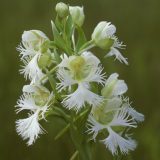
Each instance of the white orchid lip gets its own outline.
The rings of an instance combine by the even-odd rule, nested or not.
[[[35,83],[41,79],[44,75],[44,74],[40,68],[39,67],[38,62],[40,55],[41,54],[36,54],[30,61],[30,58],[25,58],[27,59],[23,60],[24,64],[23,68],[19,71],[21,72],[19,73],[24,74],[25,78],[31,80],[32,85],[34,83]]]
[[[118,153],[118,148],[119,148],[121,153],[123,154],[127,154],[131,149],[131,151],[135,150],[136,146],[137,145],[135,141],[130,138],[124,138],[122,137],[111,129],[112,128],[108,127],[109,136],[105,139],[100,142],[103,142],[106,146],[110,151],[111,151],[113,155],[117,155]]]
[[[73,93],[69,95],[67,95],[65,99],[64,99],[62,103],[63,103],[66,108],[71,109],[75,109],[77,111],[84,106],[85,106],[86,102],[90,105],[94,107],[98,106],[102,103],[103,99],[102,97],[90,91],[85,85],[86,84],[80,83],[78,86],[77,90]]]

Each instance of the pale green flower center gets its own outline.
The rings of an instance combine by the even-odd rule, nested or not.
[[[107,105],[106,107],[107,103],[107,100],[104,105],[97,107],[92,111],[92,113],[97,122],[101,123],[103,125],[108,125],[113,119],[116,113],[116,110],[113,110],[107,111]],[[117,132],[121,132],[125,130],[123,129],[126,127],[120,126],[112,126],[112,129]]]
[[[42,54],[38,62],[39,67],[43,69],[44,68],[48,66],[49,66],[49,65],[51,62],[51,56],[48,54]]]
[[[110,122],[111,122],[114,116],[115,112],[115,111],[106,112],[105,110],[105,106],[102,106],[95,108],[93,112],[93,114],[96,120],[100,123],[104,125],[106,125]]]
[[[86,78],[90,71],[90,67],[86,65],[85,59],[84,58],[80,56],[75,56],[77,57],[73,59],[69,64],[70,69],[71,73],[73,76],[73,78],[79,81],[85,78]]]
[[[50,93],[49,92],[45,92],[45,91],[39,89],[38,92],[37,92],[33,95],[35,102],[35,104],[39,106],[43,106],[47,103]]]

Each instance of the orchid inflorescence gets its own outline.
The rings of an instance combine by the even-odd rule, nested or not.
[[[119,50],[125,47],[118,39],[115,35],[116,31],[116,27],[109,22],[103,21],[96,26],[91,36],[91,40],[87,41],[86,37],[83,31],[82,26],[84,22],[85,16],[83,11],[83,7],[75,6],[69,6],[61,2],[56,5],[56,10],[57,14],[55,22],[51,21],[52,29],[54,38],[51,41],[42,31],[36,30],[25,31],[22,35],[22,43],[16,48],[20,53],[20,60],[24,63],[19,73],[23,74],[26,79],[30,81],[29,85],[24,85],[23,90],[23,94],[18,101],[16,107],[16,113],[26,110],[28,111],[28,117],[24,119],[20,119],[16,121],[16,129],[18,134],[25,140],[27,140],[27,145],[32,145],[39,136],[45,132],[40,123],[43,120],[47,121],[47,117],[52,116],[63,119],[66,123],[66,127],[55,137],[60,137],[66,132],[70,130],[71,137],[77,149],[77,153],[81,154],[82,149],[81,148],[83,142],[86,141],[86,145],[92,142],[100,141],[110,150],[113,155],[117,155],[118,153],[125,154],[136,148],[136,143],[130,136],[130,128],[137,128],[137,123],[144,120],[144,116],[132,108],[128,98],[124,96],[128,88],[124,80],[118,80],[119,75],[114,73],[107,77],[100,60],[90,50],[94,47],[98,47],[102,49],[106,52],[105,58],[113,56],[122,63],[128,65],[127,59],[123,57]]]

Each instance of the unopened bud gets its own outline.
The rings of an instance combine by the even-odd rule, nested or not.
[[[64,4],[66,3],[61,2],[56,5],[55,9],[59,17],[63,18],[67,16],[68,16],[69,12],[69,8],[68,5]]]
[[[73,22],[77,25],[81,27],[83,25],[85,17],[83,9],[83,7],[75,6],[70,6],[69,9]]]

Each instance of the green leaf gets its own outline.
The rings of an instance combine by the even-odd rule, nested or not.
[[[53,21],[51,21],[52,29],[54,37],[55,43],[57,46],[63,49],[66,47],[64,47],[65,45],[64,46],[65,43],[65,42],[61,36],[58,30],[57,29],[57,28]]]
[[[56,16],[55,23],[55,24],[57,28],[60,32],[63,31],[63,26],[61,20],[58,16]]]
[[[55,140],[57,140],[63,136],[68,130],[70,126],[70,124],[69,124],[61,130],[56,136],[54,139]]]
[[[56,81],[50,73],[48,72],[47,74],[50,84],[55,95],[56,95],[57,91],[56,90]]]
[[[75,28],[77,28],[78,34],[78,40],[76,46],[76,51],[78,52],[81,47],[85,44],[87,40],[86,41],[86,36],[85,35],[82,28],[78,26]]]
[[[83,111],[78,115],[77,120],[78,118],[77,124],[79,132],[84,132],[84,130],[86,126],[85,124],[86,124],[88,117],[89,114],[91,110],[91,107],[86,109],[85,107],[84,111]]]
[[[58,65],[61,61],[60,55],[57,53],[56,49],[54,49],[54,55],[57,63]]]
[[[53,91],[56,99],[59,97],[58,93],[56,89],[56,81],[54,77],[53,78],[53,74],[52,76],[51,74],[48,70],[47,72],[47,76]],[[52,69],[55,70],[55,68]]]
[[[59,118],[63,118],[62,117],[59,113],[54,110],[52,109],[54,108],[49,108],[49,109],[45,114],[45,118],[49,117],[50,116],[54,116]],[[39,120],[43,120],[44,119],[41,115],[39,118]]]
[[[81,136],[77,129],[77,127],[73,124],[71,124],[70,131],[70,135],[75,146],[78,150],[81,148],[82,136],[82,134]]]
[[[66,20],[65,30],[67,38],[67,40],[69,40],[70,41],[73,30],[73,22],[71,17],[69,14],[67,21]]]
[[[52,109],[51,107],[47,113],[46,111],[45,117],[51,116],[51,115],[60,117],[60,114]]]
[[[61,49],[66,52],[66,53],[70,55],[71,53],[72,55],[72,50],[71,49],[67,44],[59,32],[56,26],[53,21],[51,21],[52,29],[54,37],[54,41],[56,45],[59,49]]]
[[[59,33],[55,24],[52,20],[51,22],[52,30],[55,40],[56,39],[60,37],[60,33]]]
[[[54,107],[54,111],[55,110],[62,115],[67,123],[70,122],[70,115],[67,114],[65,110],[64,112],[64,109],[61,107]]]

